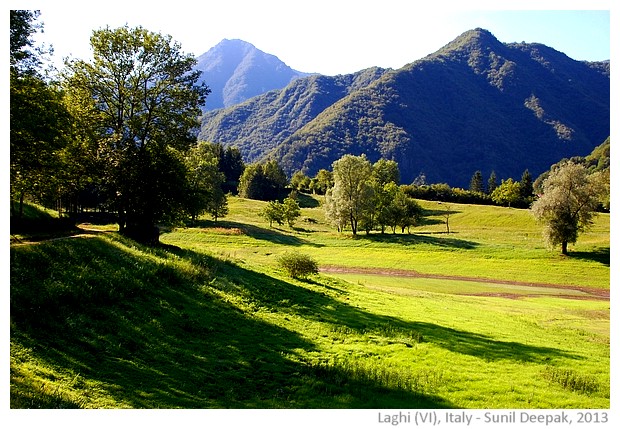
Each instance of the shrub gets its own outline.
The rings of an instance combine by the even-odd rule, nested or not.
[[[306,278],[312,274],[318,274],[318,263],[309,256],[304,254],[296,253],[289,253],[287,252],[278,259],[280,267],[284,269],[289,277],[296,278]]]

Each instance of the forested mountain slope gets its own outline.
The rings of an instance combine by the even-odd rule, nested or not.
[[[563,157],[585,156],[610,135],[610,63],[580,63],[543,44],[501,43],[487,30],[477,29],[466,32],[437,52],[397,70],[378,70],[366,78],[313,76],[295,81],[283,90],[268,93],[223,111],[204,116],[201,139],[239,146],[248,161],[272,156],[281,161],[289,173],[300,169],[312,175],[346,153],[365,154],[373,161],[381,157],[398,161],[403,182],[411,182],[422,171],[429,182],[446,182],[453,186],[466,186],[476,169],[488,176],[494,170],[499,178],[519,177],[526,168],[535,176]],[[357,79],[357,83],[337,93],[312,85],[322,79]]]
[[[255,160],[262,157],[314,119],[327,108],[350,93],[366,87],[384,74],[386,70],[378,68],[372,68],[349,75],[329,76],[315,75],[294,81],[284,89],[271,91],[229,108],[204,113],[199,139],[238,147],[247,160]]]

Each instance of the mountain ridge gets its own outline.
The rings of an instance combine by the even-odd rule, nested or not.
[[[321,168],[329,168],[332,162],[346,153],[365,154],[372,160],[380,158],[394,159],[399,163],[403,182],[410,182],[422,171],[430,182],[443,182],[466,187],[474,171],[481,170],[485,174],[495,171],[500,178],[519,177],[526,168],[536,175],[564,157],[584,156],[609,136],[609,62],[591,63],[579,62],[545,45],[528,43],[502,43],[487,30],[476,29],[465,32],[437,51],[396,70],[382,70],[361,84],[330,98],[315,91],[312,98],[314,103],[326,105],[297,122],[292,110],[287,115],[281,106],[305,102],[309,93],[291,91],[292,86],[306,86],[305,77],[269,95],[271,112],[281,112],[276,122],[265,121],[266,94],[240,105],[214,112],[203,118],[203,126],[199,138],[239,147],[250,162],[271,157],[280,160],[289,174],[298,169],[312,175]],[[246,112],[246,120],[220,127],[226,118],[239,117],[240,110]],[[279,124],[286,124],[285,133]]]

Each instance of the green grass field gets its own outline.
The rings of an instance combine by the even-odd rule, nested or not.
[[[592,408],[610,408],[610,334],[609,330],[610,236],[609,214],[598,215],[594,227],[569,249],[569,258],[543,246],[539,227],[526,210],[421,202],[427,213],[425,224],[405,234],[340,235],[327,225],[318,202],[306,196],[308,204],[294,228],[271,228],[257,216],[264,203],[231,197],[229,217],[215,223],[204,219],[197,227],[172,229],[161,236],[163,247],[151,250],[110,232],[11,246],[11,408]],[[286,252],[301,252],[316,259],[322,272],[305,281],[286,278],[276,259]],[[442,214],[447,210],[455,211],[450,218],[451,234],[446,234]]]

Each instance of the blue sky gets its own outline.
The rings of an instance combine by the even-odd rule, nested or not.
[[[225,38],[246,40],[263,51],[273,54],[295,69],[306,72],[317,72],[330,75],[354,72],[372,66],[398,68],[434,52],[467,30],[478,27],[488,29],[502,42],[539,42],[555,48],[578,60],[601,60],[610,58],[610,11],[613,0],[563,1],[542,0],[500,1],[472,0],[468,1],[444,0],[434,6],[418,6],[430,3],[407,0],[359,1],[316,0],[299,2],[279,0],[227,0],[223,2],[178,0],[168,3],[147,1],[110,0],[95,3],[70,0],[9,1],[10,8],[36,8],[41,9],[45,30],[42,40],[54,47],[58,64],[63,57],[70,56],[84,59],[89,57],[89,38],[92,30],[104,27],[133,26],[141,25],[150,30],[171,35],[188,52],[199,56]],[[602,9],[598,10],[569,10],[565,9]]]

